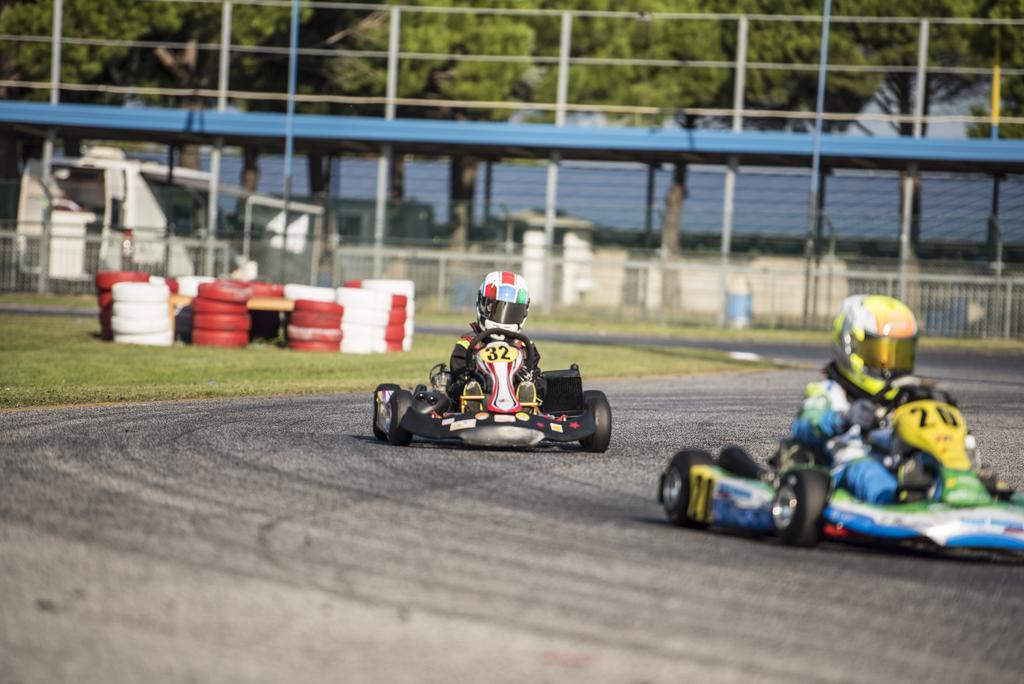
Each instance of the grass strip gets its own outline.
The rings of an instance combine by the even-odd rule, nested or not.
[[[770,342],[804,344],[819,344],[826,350],[830,342],[830,333],[824,330],[750,328],[739,330],[728,328],[635,320],[618,320],[602,316],[597,311],[585,311],[574,316],[530,314],[529,331],[560,332],[588,332],[597,334],[659,336],[674,338],[727,340],[741,342],[764,343]],[[927,349],[960,349],[987,352],[1024,352],[1024,340],[932,337],[922,336],[921,347]],[[95,295],[41,295],[33,293],[0,293],[0,305],[4,304],[96,310]],[[417,322],[422,325],[467,325],[474,315],[467,312],[440,312],[418,311]]]
[[[448,359],[455,339],[443,336],[417,335],[412,352],[368,356],[290,351],[273,344],[254,344],[246,349],[229,349],[176,344],[168,349],[102,342],[98,337],[98,323],[93,319],[0,314],[0,408],[87,403],[326,393],[342,391],[369,391],[380,382],[397,382],[407,387],[426,380],[431,365]],[[738,362],[719,352],[681,348],[578,345],[563,343],[542,343],[543,368],[556,369],[579,363],[587,385],[600,378],[657,376],[744,370],[772,367],[767,363]]]

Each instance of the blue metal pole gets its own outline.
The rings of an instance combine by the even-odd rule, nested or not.
[[[287,232],[289,224],[289,204],[292,188],[293,166],[293,123],[295,107],[295,98],[297,74],[297,57],[299,14],[299,0],[292,0],[290,30],[288,84],[287,105],[285,124],[285,162],[283,186],[283,200],[284,224],[282,230],[281,269],[281,281],[286,283],[286,252],[284,248],[287,243]]]
[[[819,169],[820,165],[820,153],[827,65],[828,57],[829,38],[831,7],[831,0],[825,0],[818,74],[815,125],[813,139],[811,190],[812,200],[816,200],[820,187]],[[816,208],[812,206],[812,212]]]

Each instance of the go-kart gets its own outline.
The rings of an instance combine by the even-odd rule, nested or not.
[[[523,369],[536,367],[537,349],[524,334],[500,330],[484,330],[469,342],[467,372],[479,380],[484,394],[473,398],[460,397],[456,407],[445,390],[432,376],[431,386],[420,385],[410,392],[395,384],[382,384],[375,388],[372,427],[375,437],[392,445],[408,446],[414,436],[437,441],[454,440],[468,445],[486,447],[533,447],[544,441],[564,443],[579,442],[587,452],[605,452],[611,439],[612,418],[610,406],[604,393],[596,390],[583,391],[579,369],[575,364],[568,370],[542,372],[543,400],[521,400],[517,390],[517,377]],[[469,406],[470,402],[480,404],[474,409]]]
[[[1024,498],[1017,494],[993,496],[976,474],[963,444],[967,433],[966,421],[947,395],[922,390],[922,385],[908,385],[895,400],[896,407],[882,417],[883,428],[915,449],[915,460],[903,462],[926,474],[912,486],[902,470],[898,504],[880,505],[857,500],[847,489],[835,485],[836,474],[810,457],[801,462],[797,458],[777,470],[767,469],[736,446],[725,447],[716,459],[708,451],[691,449],[676,453],[660,477],[657,497],[670,521],[676,525],[694,528],[717,526],[776,536],[785,544],[812,547],[821,539],[914,545],[935,548],[1024,552]],[[853,448],[870,442],[845,436],[829,442],[829,449]]]

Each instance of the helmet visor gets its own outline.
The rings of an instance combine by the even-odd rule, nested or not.
[[[863,359],[865,369],[874,371],[882,376],[889,377],[909,373],[913,371],[916,355],[917,337],[903,338],[881,337],[870,335],[866,335],[864,340],[854,340],[853,347],[853,352]]]
[[[496,323],[506,325],[510,324],[517,325],[522,325],[526,319],[529,307],[528,303],[516,303],[504,301],[492,301],[485,306],[485,314],[487,319]]]

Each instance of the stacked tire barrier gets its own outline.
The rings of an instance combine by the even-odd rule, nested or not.
[[[287,344],[290,349],[306,351],[320,351],[339,352],[342,342],[342,333],[341,326],[343,307],[337,303],[300,299],[294,302],[294,309],[290,315],[287,330]]]
[[[248,345],[251,322],[246,303],[252,295],[250,287],[227,281],[217,281],[198,285],[197,296],[192,301],[192,343],[199,346],[244,347]]]
[[[166,284],[143,282],[117,282],[111,288],[113,302],[112,307],[111,326],[114,342],[155,346],[171,346],[174,338],[173,321],[169,305],[170,291]]]
[[[378,313],[357,312],[350,316],[348,305],[342,326],[347,338],[346,326],[350,326],[354,332],[368,340],[373,352],[351,350],[355,353],[368,353],[394,351],[407,351],[411,349],[414,330],[415,300],[415,286],[412,280],[382,279],[347,280],[344,287],[338,290],[339,302],[345,305],[344,299],[361,302],[378,311]],[[387,309],[386,323],[381,322],[386,319],[379,313],[379,309]],[[354,294],[352,290],[362,291],[367,294]],[[353,347],[366,346],[353,343]]]
[[[112,287],[119,282],[148,282],[149,275],[144,273],[125,271],[102,271],[96,274],[95,281],[97,292],[97,300],[99,311],[99,321],[101,329],[101,338],[108,341],[113,340],[113,331],[111,325],[111,320],[113,313],[113,300]]]

